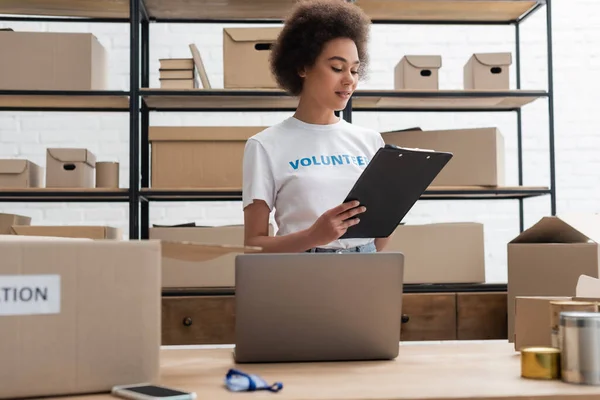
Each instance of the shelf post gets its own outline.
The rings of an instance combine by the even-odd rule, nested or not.
[[[556,204],[555,151],[554,128],[554,102],[553,79],[553,61],[552,38],[552,21],[551,0],[546,0],[546,14],[547,44],[547,57],[548,79],[548,107],[549,129],[550,176],[551,204],[551,215],[556,216]]]
[[[518,167],[518,185],[523,186],[523,160],[522,137],[522,111],[519,107],[516,112],[517,114],[517,145]],[[518,21],[515,25],[515,45],[516,81],[516,85],[517,89],[521,89],[521,76],[520,37],[520,24]],[[524,232],[524,199],[519,197],[519,232]]]
[[[146,104],[142,100],[141,109],[141,164],[141,188],[149,188],[149,183],[150,163],[149,156],[149,140],[148,136],[149,130],[149,110]],[[149,17],[144,13],[141,23],[141,86],[145,88],[150,87],[149,80],[150,71],[149,70]],[[140,227],[141,225],[140,239],[149,239],[149,209],[150,205],[148,201],[140,201],[141,213]],[[143,0],[139,0],[141,1],[143,5]]]
[[[140,47],[139,38],[139,25],[140,21],[139,0],[130,0],[130,101],[129,106],[130,128],[129,160],[130,164],[129,173],[129,236],[130,240],[140,239],[139,214],[139,184],[140,180],[139,149],[139,119],[140,115],[139,106],[139,74],[140,70],[139,61],[139,51]]]

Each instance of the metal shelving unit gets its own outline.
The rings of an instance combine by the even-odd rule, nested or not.
[[[294,111],[297,100],[278,90],[169,90],[149,88],[150,23],[280,23],[295,0],[282,0],[263,4],[259,1],[231,0],[220,2],[200,0],[10,0],[0,3],[0,21],[15,21],[127,23],[130,28],[130,87],[128,91],[20,91],[0,90],[0,111],[16,111],[129,112],[129,158],[130,172],[129,188],[116,191],[96,190],[54,190],[0,191],[0,201],[120,201],[129,203],[129,230],[131,239],[148,238],[150,202],[167,201],[202,201],[241,200],[240,189],[222,190],[164,190],[150,187],[150,166],[148,132],[150,112],[247,111],[251,112]],[[506,91],[422,91],[358,90],[342,113],[344,119],[352,121],[353,112],[515,112],[517,121],[518,186],[497,188],[465,187],[432,188],[423,195],[424,200],[450,200],[517,199],[519,204],[520,230],[524,229],[524,199],[549,195],[552,215],[556,214],[551,5],[548,0],[350,0],[363,8],[375,24],[468,25],[514,25],[516,44],[515,55],[517,89]],[[522,123],[522,108],[541,97],[547,99],[549,124],[550,187],[523,187]],[[547,90],[521,90],[520,26],[529,16],[546,8],[548,83]]]

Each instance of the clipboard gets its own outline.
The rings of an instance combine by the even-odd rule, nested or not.
[[[447,152],[441,152],[430,150],[403,148],[387,144],[378,150],[358,179],[343,202],[358,200],[361,206],[366,206],[366,211],[358,215],[360,222],[348,228],[346,232],[340,239],[361,238],[374,238],[387,237],[392,234],[399,224],[436,177],[451,159],[454,154]]]

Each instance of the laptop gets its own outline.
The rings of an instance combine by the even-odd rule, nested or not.
[[[397,357],[399,350],[404,262],[404,254],[397,252],[376,253],[311,253],[285,254],[267,253],[243,254],[236,256],[235,267],[236,292],[235,297],[235,342],[234,359],[236,363],[269,362],[349,361],[368,360],[389,360]]]

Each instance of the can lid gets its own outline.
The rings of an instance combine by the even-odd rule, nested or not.
[[[560,326],[577,327],[596,327],[600,328],[600,312],[580,311],[566,311],[560,313]]]

